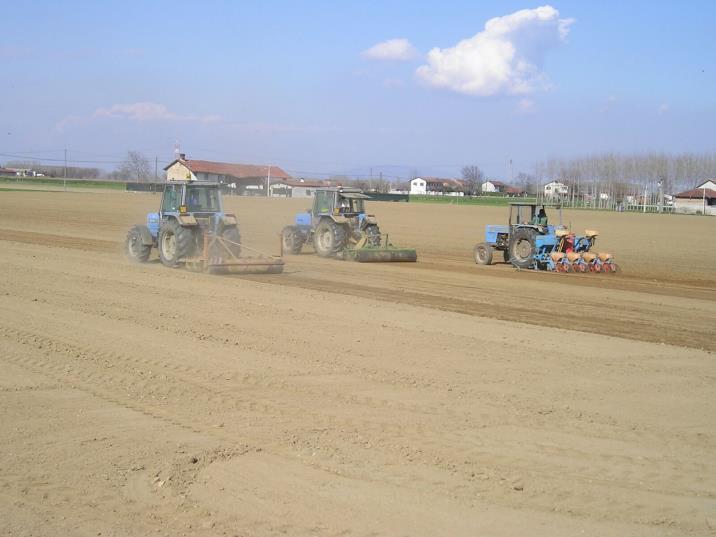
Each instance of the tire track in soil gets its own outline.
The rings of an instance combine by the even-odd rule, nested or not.
[[[563,328],[564,319],[559,315],[547,315],[540,309],[494,302],[480,302],[464,299],[454,293],[446,296],[412,290],[364,285],[344,280],[338,284],[329,280],[309,277],[290,271],[282,275],[242,276],[240,278],[258,283],[293,287],[337,294],[344,294],[401,304],[407,304],[456,313],[553,328]],[[634,316],[627,323],[622,320],[612,320],[610,306],[601,307],[590,305],[594,312],[580,311],[580,316],[570,316],[570,330],[624,338],[636,341],[665,343],[702,350],[716,351],[716,340],[699,327],[682,324],[676,327],[670,322],[643,321]],[[0,229],[0,240],[104,252],[120,252],[121,244],[113,241]],[[709,300],[713,290],[697,287],[674,286],[673,290],[665,285],[652,285],[648,291],[668,296],[685,296],[695,293],[700,298]],[[599,281],[585,283],[589,277],[579,278],[579,285],[626,290],[623,282],[610,280],[597,275]],[[503,278],[516,276],[511,272],[492,276]],[[540,274],[535,276],[554,276]]]
[[[87,368],[103,359],[115,364],[119,362],[159,366],[166,364],[162,361],[125,357],[118,353],[106,353],[91,347],[72,345],[28,331],[0,326],[0,334],[7,339],[31,346],[41,352],[42,358],[28,358],[25,352],[9,352],[4,357],[11,363],[51,377],[59,382],[68,381],[83,391],[108,402],[139,412],[147,416],[198,434],[206,434],[225,443],[236,442],[236,438],[221,429],[211,429],[194,414],[209,415],[211,409],[232,407],[237,410],[296,418],[309,417],[315,428],[328,430],[342,427],[358,431],[361,437],[357,442],[358,447],[366,442],[397,454],[396,461],[406,458],[405,448],[380,440],[386,437],[400,437],[404,444],[421,446],[419,453],[413,452],[408,455],[412,459],[439,469],[452,477],[451,494],[459,492],[484,493],[489,489],[495,489],[495,485],[485,487],[484,483],[474,481],[474,474],[460,469],[468,459],[472,465],[487,470],[495,476],[510,476],[517,470],[531,476],[551,479],[561,470],[560,480],[577,481],[596,486],[644,491],[644,487],[635,481],[644,477],[633,473],[615,475],[609,470],[617,458],[602,455],[596,460],[602,464],[582,466],[576,469],[568,470],[557,465],[550,469],[535,471],[534,459],[500,454],[506,446],[483,444],[460,450],[454,456],[447,456],[441,448],[446,445],[454,447],[467,444],[463,433],[435,427],[436,423],[408,426],[402,422],[388,426],[358,418],[342,418],[334,414],[318,413],[296,408],[288,412],[284,405],[258,404],[236,401],[234,396],[228,397],[222,392],[194,382],[194,391],[203,390],[204,395],[198,393],[186,399],[186,390],[179,391],[183,403],[189,402],[196,412],[191,414],[184,412],[177,416],[176,404],[171,410],[172,416],[166,415],[152,402],[131,397],[132,393],[142,392],[152,397],[169,397],[172,393],[170,389],[161,390],[149,380],[137,383],[136,376],[128,373],[92,371]],[[673,484],[679,481],[678,477],[693,472],[694,468],[660,464],[652,475],[666,476],[664,480]],[[652,492],[671,495],[692,496],[703,491],[664,489],[657,488]],[[55,353],[81,360],[81,364],[70,365],[50,359],[50,355]],[[175,371],[190,373],[193,378],[204,371],[188,367],[173,367]],[[270,384],[284,389],[286,383]],[[111,384],[115,391],[107,391],[106,384]],[[426,441],[426,430],[434,435]],[[677,512],[670,513],[665,507],[664,513],[677,516]],[[181,383],[189,383],[188,378],[181,378]],[[125,396],[116,393],[118,387]],[[628,459],[636,466],[636,459]],[[210,408],[199,409],[202,405]],[[655,461],[650,461],[653,469]]]

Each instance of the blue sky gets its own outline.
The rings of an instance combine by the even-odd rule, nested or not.
[[[425,175],[457,176],[462,165],[477,164],[495,178],[507,178],[509,158],[517,171],[530,171],[536,160],[602,152],[713,151],[716,113],[713,29],[716,22],[716,2],[552,2],[536,16],[540,3],[472,1],[442,2],[110,2],[4,2],[0,54],[0,141],[0,163],[18,155],[60,160],[66,147],[71,159],[109,169],[131,149],[168,162],[177,141],[190,158],[277,164],[298,175],[383,172],[402,176],[414,169]],[[498,17],[502,30],[485,30],[485,22]],[[400,43],[366,50],[392,39],[406,40]],[[439,56],[426,56],[434,48],[441,48]]]

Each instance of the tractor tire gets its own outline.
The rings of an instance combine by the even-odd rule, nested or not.
[[[486,243],[478,243],[474,248],[474,259],[477,264],[488,265],[492,265],[493,250],[492,246]]]
[[[283,251],[292,255],[296,255],[300,253],[303,245],[303,241],[301,236],[293,226],[287,226],[283,228],[281,235]]]
[[[535,230],[530,228],[519,228],[511,234],[508,248],[510,260],[513,265],[519,268],[524,269],[530,268],[534,263],[534,256],[536,252],[535,243]]]
[[[141,263],[147,262],[151,252],[152,245],[144,245],[140,226],[134,226],[127,234],[125,245],[125,254],[130,261]]]
[[[164,223],[160,229],[158,237],[158,244],[159,256],[162,264],[170,268],[177,268],[185,258],[194,255],[196,248],[196,236],[194,228],[182,227],[175,219],[171,219]]]
[[[336,255],[345,248],[347,236],[345,228],[332,220],[325,218],[318,224],[314,233],[314,248],[317,254],[322,257],[331,257]]]
[[[224,228],[221,233],[221,237],[226,240],[231,242],[225,242],[226,247],[230,250],[235,257],[239,257],[241,252],[241,238],[239,229],[237,225],[231,225]]]
[[[381,234],[379,228],[377,224],[371,224],[366,227],[364,231],[367,237],[366,246],[377,247],[381,246]]]

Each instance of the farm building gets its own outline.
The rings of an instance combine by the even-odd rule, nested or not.
[[[426,182],[426,194],[431,195],[442,195],[463,196],[466,189],[466,185],[463,181],[456,179],[432,177],[421,178]]]
[[[266,195],[265,186],[267,182],[273,179],[287,180],[291,177],[280,167],[272,165],[261,165],[239,164],[187,159],[184,154],[180,154],[178,158],[164,168],[168,181],[177,180],[192,180],[215,181],[227,185],[236,190],[238,195]]]
[[[568,195],[568,186],[560,182],[556,181],[552,181],[544,185],[544,196],[549,198],[554,197],[559,197]]]
[[[417,195],[425,195],[427,192],[426,188],[426,184],[427,184],[425,180],[419,177],[410,180],[410,194]]]
[[[699,187],[694,189],[679,193],[674,196],[674,210],[679,213],[694,214],[716,215],[716,188]],[[709,183],[713,184],[713,181],[707,181],[704,185]]]
[[[504,192],[507,185],[501,181],[493,180],[487,180],[481,184],[481,192],[486,193],[495,193]]]
[[[276,181],[270,185],[270,193],[272,197],[310,198],[314,197],[316,189],[331,186],[330,181],[307,181],[302,179],[298,180],[288,179],[289,180]]]

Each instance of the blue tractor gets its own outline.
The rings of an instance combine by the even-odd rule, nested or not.
[[[487,265],[492,263],[494,250],[502,251],[504,261],[520,269],[551,270],[561,272],[617,272],[618,268],[611,254],[591,252],[599,232],[587,229],[584,236],[577,236],[566,228],[562,223],[561,205],[555,204],[518,203],[510,203],[507,225],[486,225],[485,241],[477,244],[474,249],[475,263]],[[558,217],[558,224],[549,223],[547,209]]]
[[[485,241],[476,245],[474,249],[475,263],[488,265],[492,263],[494,250],[502,252],[504,261],[520,268],[534,268],[543,254],[548,254],[558,245],[559,239],[555,233],[556,229],[562,228],[562,220],[561,205],[556,205],[529,203],[509,203],[509,215],[507,225],[486,225]],[[556,227],[548,222],[547,209],[558,212],[559,225]]]
[[[227,269],[231,272],[282,272],[284,262],[279,258],[270,257],[248,258],[240,257],[242,251],[241,238],[236,215],[224,213],[220,183],[186,180],[166,183],[159,211],[147,214],[147,225],[135,225],[128,232],[125,244],[125,253],[130,260],[143,263],[148,261],[153,247],[157,248],[161,264],[171,268],[185,266],[192,269],[211,272]]]
[[[316,189],[312,208],[295,216],[295,224],[284,227],[282,231],[282,250],[293,255],[300,253],[304,244],[312,244],[314,250],[319,256],[364,262],[416,261],[418,255],[414,249],[398,248],[389,243],[388,237],[381,234],[376,217],[365,213],[364,201],[371,198],[358,189],[338,187],[327,187]]]

